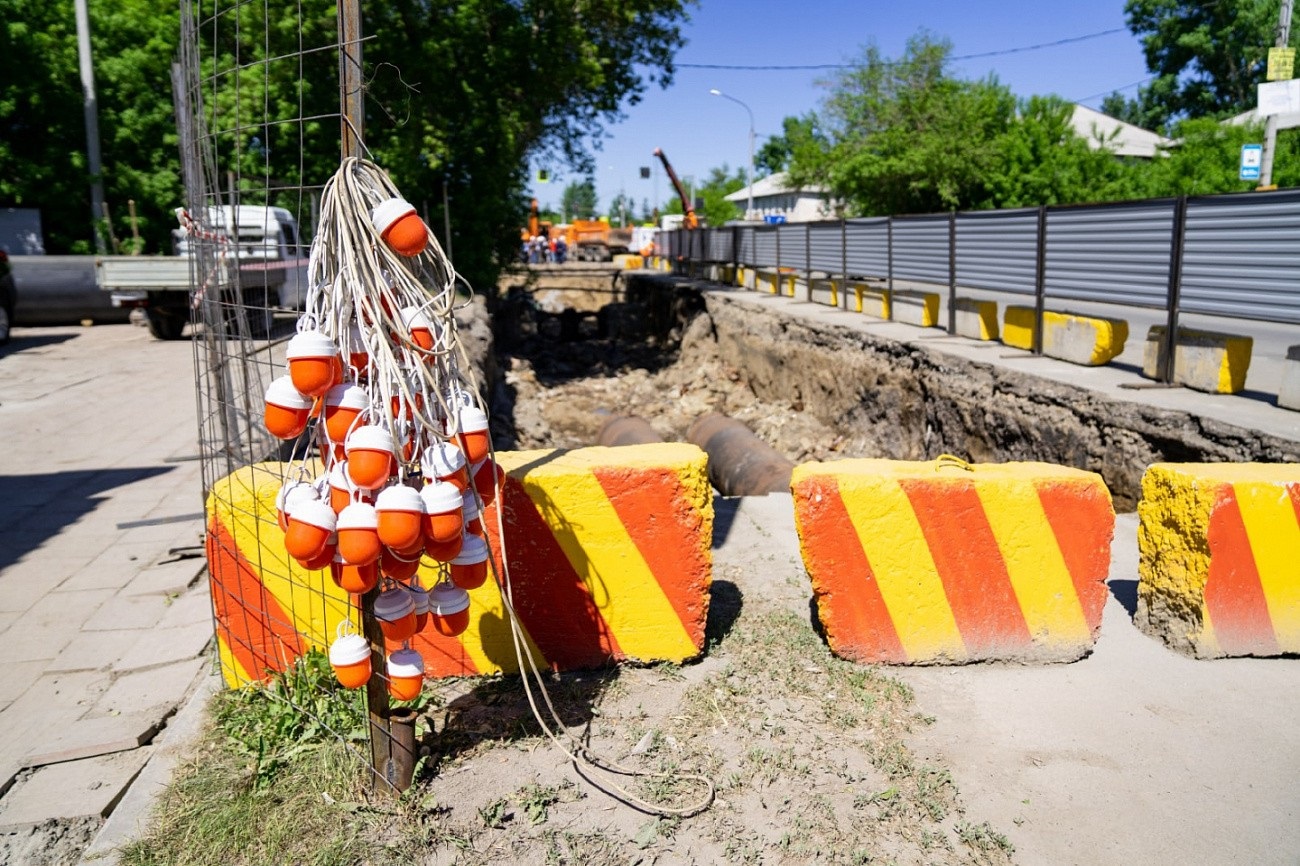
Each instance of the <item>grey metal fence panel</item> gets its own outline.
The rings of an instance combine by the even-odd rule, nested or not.
[[[1252,193],[1192,199],[1188,202],[1180,300],[1180,309],[1185,311],[1300,324],[1300,191],[1289,190],[1271,193]]]
[[[807,235],[808,229],[806,223],[796,223],[777,225],[780,247],[780,266],[801,269],[805,267],[807,256]]]
[[[947,285],[949,278],[949,217],[945,215],[929,215],[920,217],[895,218],[893,222],[893,259],[895,279],[905,279]]]
[[[731,228],[712,228],[704,230],[706,235],[706,257],[709,262],[728,262],[732,260],[732,241],[733,233]]]
[[[841,224],[837,222],[817,222],[810,226],[808,242],[812,269],[838,275],[842,267],[841,245],[842,237]]]
[[[1045,272],[1045,296],[1055,298],[1145,306],[1164,307],[1167,295],[1174,201],[1167,199],[1089,207],[1048,209]]]
[[[1038,209],[1013,210],[965,212],[958,214],[956,226],[957,280],[959,286],[987,289],[1019,294],[1035,293]]]
[[[739,231],[738,241],[737,258],[741,264],[753,264],[755,255],[754,231],[754,227],[742,227]]]
[[[751,264],[761,267],[774,267],[777,262],[777,235],[775,227],[769,228],[755,228],[753,237],[754,249]]]
[[[848,273],[853,276],[862,278],[869,277],[885,278],[888,273],[888,244],[889,218],[885,217],[849,220],[846,224],[844,231],[847,246],[846,261]]]

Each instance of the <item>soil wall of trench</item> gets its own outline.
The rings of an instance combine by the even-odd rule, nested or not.
[[[707,290],[709,285],[658,275],[626,275],[628,302],[646,310],[646,321],[661,329],[677,329],[714,344],[706,349],[741,371],[758,400],[800,408],[843,438],[840,455],[919,460],[950,453],[975,462],[1043,461],[1095,471],[1104,476],[1120,512],[1135,508],[1145,467],[1155,462],[1300,461],[1300,443],[1182,412],[1154,408],[948,354],[937,348],[894,340],[847,327],[804,322],[798,317],[745,303],[737,293]],[[681,311],[702,309],[709,325],[681,323]],[[683,343],[678,364],[691,364],[689,354],[702,348]]]

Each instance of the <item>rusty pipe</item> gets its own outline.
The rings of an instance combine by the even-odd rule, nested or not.
[[[789,491],[793,463],[759,438],[744,424],[723,414],[713,413],[697,419],[688,431],[687,440],[703,449],[708,454],[708,472],[711,483],[722,493],[729,496],[754,495]]]
[[[596,444],[602,446],[621,446],[659,443],[663,441],[662,437],[656,433],[647,421],[637,416],[613,416],[604,423],[599,432]]]

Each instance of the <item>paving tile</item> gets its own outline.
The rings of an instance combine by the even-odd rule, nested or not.
[[[44,672],[47,660],[11,661],[5,656],[4,669],[5,675],[0,680],[0,713],[34,684]]]
[[[58,672],[108,670],[144,636],[149,634],[152,630],[121,630],[81,632],[48,664],[47,671]]]
[[[56,657],[77,635],[77,629],[65,623],[51,624],[36,624],[20,620],[0,635],[0,657],[5,663],[40,662],[43,666]]]
[[[206,659],[196,658],[142,671],[124,673],[118,676],[89,712],[87,717],[96,717],[118,713],[127,714],[147,712],[159,709],[169,712],[182,700],[196,675],[207,663]]]
[[[43,767],[11,789],[0,802],[0,832],[24,829],[48,820],[106,816],[147,761],[152,750],[147,747],[117,754]]]
[[[184,593],[204,573],[206,566],[201,558],[185,558],[162,562],[142,570],[122,589],[125,595],[145,595],[178,596]]]
[[[81,628],[88,631],[130,629],[145,629],[155,627],[169,608],[164,599],[156,596],[134,596],[116,595],[101,606],[93,617],[86,620]]]
[[[210,620],[181,626],[151,629],[140,635],[126,652],[120,654],[113,666],[115,670],[122,672],[201,657],[213,636],[213,628]]]
[[[39,566],[25,562],[18,562],[0,572],[0,612],[13,613],[21,613],[26,611],[55,587],[62,575],[53,571],[47,566]]]
[[[205,576],[202,581],[179,598],[172,600],[159,624],[160,627],[172,627],[203,623],[211,627],[213,614],[210,593]]]
[[[0,713],[0,730],[5,733],[0,739],[0,789],[9,779],[5,774],[9,768],[21,766],[22,760],[29,752],[35,737],[43,736],[45,732],[65,727],[83,717],[106,691],[109,685],[109,675],[84,672],[65,674],[47,674],[42,676]]]
[[[137,748],[150,741],[165,722],[165,716],[157,712],[145,712],[81,719],[67,725],[42,731],[32,737],[28,754],[21,761],[24,766],[33,767],[78,760]]]

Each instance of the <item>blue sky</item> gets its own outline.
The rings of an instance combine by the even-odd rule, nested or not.
[[[865,45],[875,43],[887,58],[901,56],[908,37],[923,28],[952,42],[954,56],[1003,51],[1114,30],[1120,31],[1064,45],[955,62],[952,69],[963,78],[980,78],[992,72],[1018,96],[1052,93],[1097,109],[1106,93],[1118,89],[1131,96],[1148,76],[1138,40],[1125,28],[1124,0],[841,0],[701,0],[684,31],[688,43],[677,54],[677,64],[766,65],[807,65],[845,63],[859,58]],[[651,88],[621,123],[609,127],[601,150],[595,153],[598,203],[602,211],[622,189],[636,201],[666,202],[673,192],[652,152],[662,147],[679,175],[702,177],[725,162],[732,170],[747,167],[749,119],[742,106],[710,94],[712,87],[746,103],[753,112],[757,146],[780,130],[782,118],[816,109],[826,90],[818,82],[828,71],[764,71],[679,67],[669,89]],[[558,209],[564,185],[579,178],[562,165],[551,165],[552,183],[532,183],[532,195]],[[651,180],[640,179],[640,166],[653,167]]]

